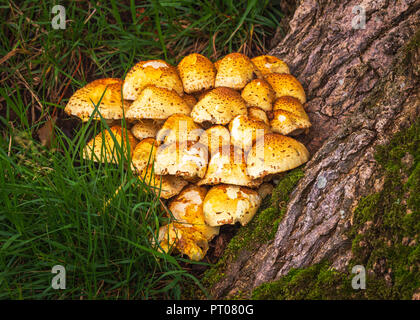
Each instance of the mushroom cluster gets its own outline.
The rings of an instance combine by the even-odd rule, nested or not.
[[[265,196],[269,195],[273,188],[273,178],[278,174],[302,165],[309,159],[309,153],[303,144],[289,136],[307,132],[311,124],[304,108],[306,98],[304,90],[299,82],[290,72],[286,63],[273,56],[263,55],[251,59],[241,53],[232,53],[213,63],[203,55],[195,53],[187,56],[175,67],[162,60],[140,61],[128,72],[124,80],[110,78],[93,81],[74,93],[65,108],[67,114],[79,117],[84,120],[104,118],[111,124],[111,130],[100,133],[84,146],[83,158],[95,161],[119,163],[117,151],[122,145],[130,162],[130,167],[140,180],[150,185],[157,196],[166,201],[172,219],[170,223],[160,228],[157,238],[160,250],[168,252],[174,249],[196,261],[203,259],[208,249],[208,242],[218,234],[221,225],[239,223],[244,226],[253,218]],[[114,123],[124,118],[127,125],[123,127]]]

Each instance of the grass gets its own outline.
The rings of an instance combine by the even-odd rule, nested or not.
[[[184,265],[190,262],[179,256],[171,256],[158,252],[152,244],[153,236],[166,219],[159,203],[149,187],[138,181],[124,165],[129,159],[121,159],[121,165],[98,164],[82,159],[81,150],[89,137],[108,126],[102,122],[83,124],[64,115],[63,108],[73,92],[88,82],[103,77],[123,77],[130,67],[140,60],[161,58],[175,64],[188,53],[199,52],[215,60],[227,53],[237,51],[250,55],[257,55],[267,51],[267,44],[282,16],[278,8],[268,1],[154,1],[150,2],[112,1],[105,5],[93,1],[66,3],[66,30],[54,30],[51,26],[53,4],[34,1],[11,1],[1,4],[0,55],[0,168],[0,299],[161,299],[182,298],[184,288],[193,282],[201,286]],[[65,266],[67,287],[64,291],[51,289],[52,267],[58,264]],[[51,118],[55,119],[51,145],[44,147],[38,140],[39,131]],[[119,192],[107,206],[103,205],[121,184],[124,192]]]

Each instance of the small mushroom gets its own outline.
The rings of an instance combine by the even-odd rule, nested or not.
[[[267,115],[265,111],[257,107],[249,107],[248,110],[248,119],[256,121],[260,121],[265,123],[265,124],[269,125],[269,121]]]
[[[120,151],[123,151],[126,157],[131,156],[135,147],[136,147],[137,141],[130,131],[122,128],[123,127],[117,125],[110,128],[110,130],[105,130],[97,135],[87,143],[83,150],[83,158],[97,162],[119,163],[120,158]]]
[[[163,175],[174,175],[183,177],[192,180],[199,178],[203,178],[206,172],[208,160],[207,147],[199,142],[186,141],[181,143],[176,142],[160,145],[156,154],[154,167],[156,174]]]
[[[206,195],[204,201],[203,210],[206,223],[210,226],[220,226],[226,224],[234,224],[239,221],[242,226],[247,224],[253,217],[257,211],[261,203],[261,198],[257,192],[251,189],[242,186],[222,185],[218,185],[211,188]]]
[[[100,115],[106,120],[122,119],[124,112],[130,107],[130,102],[126,101],[122,101],[121,88],[122,84],[122,80],[113,78],[105,78],[96,80],[88,84],[74,93],[69,100],[64,110],[67,114],[79,117],[83,121],[88,121],[93,114],[93,119],[97,120],[101,119]],[[96,113],[94,116],[95,106],[99,104],[97,109],[100,114]]]
[[[306,101],[306,96],[303,88],[299,81],[291,74],[284,74],[272,73],[265,76],[265,80],[271,85],[276,94],[276,98],[279,98],[283,96],[291,96],[297,98],[303,105]]]
[[[218,65],[215,83],[215,87],[227,87],[232,88],[237,90],[241,90],[249,82],[256,76],[260,78],[262,75],[248,57],[242,54],[238,53],[231,53],[222,58]]]
[[[165,119],[174,114],[182,114],[189,115],[191,111],[190,107],[187,104],[175,91],[150,85],[144,88],[143,90],[137,98],[132,104],[126,114],[126,118],[137,119]]]
[[[273,118],[270,122],[271,127],[273,132],[279,133],[283,135],[296,135],[308,129],[311,125],[309,118],[306,113],[302,105],[297,98],[287,96],[283,96],[276,100],[273,109]]]
[[[248,107],[258,107],[264,110],[264,111],[268,111],[272,110],[272,104],[275,98],[275,93],[271,86],[265,80],[261,79],[255,79],[248,83],[243,89],[241,94],[242,98],[246,101]]]
[[[309,152],[303,144],[292,138],[275,133],[265,134],[263,138],[257,140],[250,151],[247,156],[247,172],[250,177],[254,179],[265,177],[266,175],[278,173],[293,169],[301,165],[309,160]]]
[[[138,173],[141,173],[144,169],[148,167],[149,164],[153,164],[155,157],[156,151],[158,147],[158,144],[154,138],[147,138],[140,141],[136,146],[133,152],[131,166],[132,164],[132,169]]]
[[[251,120],[248,116],[244,115],[240,115],[235,117],[229,124],[229,128],[231,139],[232,144],[242,149],[246,152],[250,149],[257,138],[271,132],[271,130],[269,126],[263,122],[258,120]]]
[[[229,88],[220,87],[214,89],[209,92],[202,98],[198,102],[194,107],[191,113],[191,116],[195,122],[202,123],[207,121],[213,124],[220,124],[224,125],[229,123],[235,115],[245,114],[247,113],[247,109],[245,101],[242,98],[239,93],[234,90]]]
[[[191,117],[184,115],[180,114],[176,114],[171,116],[166,120],[161,129],[157,132],[156,138],[159,143],[169,144],[175,142],[194,141],[194,142],[199,140],[200,136],[204,131],[199,125],[195,123]]]
[[[125,78],[123,86],[123,94],[125,99],[132,100],[136,100],[145,87],[149,85],[154,85],[158,87],[176,91],[179,95],[183,95],[183,86],[175,67],[162,60],[151,60],[147,61],[142,61],[138,63],[130,69]]]
[[[132,134],[139,140],[145,139],[148,138],[154,138],[162,125],[162,121],[156,120],[146,119],[142,119],[135,123],[131,129]]]
[[[200,91],[209,89],[214,88],[215,77],[216,75],[216,70],[212,62],[207,58],[200,54],[194,53],[183,58],[178,65],[178,69],[183,85],[185,92],[188,93],[200,92]]]
[[[252,179],[248,176],[244,153],[242,149],[236,148],[232,145],[226,145],[222,147],[222,149],[215,153],[213,153],[209,162],[205,177],[196,184],[201,185],[230,184],[251,187],[256,187],[262,183],[262,179]]]
[[[258,69],[264,76],[270,73],[290,74],[289,68],[285,62],[281,60],[276,57],[269,55],[261,55],[263,56],[258,56],[251,59],[251,60]]]

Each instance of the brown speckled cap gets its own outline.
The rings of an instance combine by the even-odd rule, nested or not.
[[[242,98],[246,101],[248,107],[258,107],[266,111],[270,111],[272,108],[272,104],[275,98],[275,93],[270,84],[268,84],[265,80],[261,79],[255,79],[248,83],[243,89],[241,94]]]
[[[153,164],[155,157],[156,152],[158,145],[154,138],[146,138],[139,142],[134,149],[132,157],[132,169],[138,173],[142,172],[149,164]]]
[[[104,119],[123,119],[123,111],[127,111],[130,105],[130,101],[122,101],[121,88],[123,82],[121,79],[111,78],[105,78],[93,81],[75,92],[69,100],[65,108],[65,112],[70,115],[76,116],[85,121],[89,120],[90,116],[94,113],[95,107],[100,101],[100,104],[97,109]],[[93,117],[94,119],[99,120],[100,116],[97,112]]]
[[[229,125],[229,129],[231,137],[232,144],[247,151],[251,148],[253,144],[259,136],[263,136],[268,133],[271,133],[271,130],[269,126],[263,122],[249,119],[247,115],[241,115],[236,117],[231,121]]]
[[[270,73],[283,73],[288,74],[290,73],[289,68],[285,62],[274,56],[268,55],[262,55],[252,58],[251,60],[258,69],[263,75],[266,75]]]
[[[200,136],[204,131],[199,125],[195,123],[191,117],[184,115],[180,114],[176,114],[171,116],[166,120],[161,129],[157,132],[156,138],[159,143],[169,144],[173,142],[195,141],[199,140]]]
[[[192,93],[214,88],[215,78],[216,74],[216,70],[212,62],[207,58],[200,54],[194,53],[183,58],[178,65],[178,71],[183,84],[184,90],[187,93]]]
[[[139,140],[141,140],[147,138],[154,138],[161,127],[162,125],[162,120],[142,119],[135,123],[131,129],[132,134]]]
[[[123,88],[124,99],[131,100],[135,100],[144,88],[148,85],[153,85],[167,89],[176,91],[179,95],[183,95],[183,86],[175,67],[162,60],[149,60],[139,62],[130,69],[125,78]]]
[[[174,114],[182,114],[189,115],[191,110],[187,104],[175,91],[150,85],[144,88],[142,92],[132,104],[126,113],[126,117],[130,119],[165,119]]]
[[[297,98],[303,105],[306,101],[306,97],[305,92],[302,86],[298,80],[294,76],[289,74],[284,74],[272,73],[265,76],[265,80],[271,85],[276,94],[276,98],[279,98],[283,96],[291,96]]]

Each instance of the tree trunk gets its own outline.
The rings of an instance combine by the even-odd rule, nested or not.
[[[211,288],[212,297],[219,298],[229,296],[239,291],[248,292],[262,283],[274,280],[287,274],[290,269],[306,267],[328,258],[339,271],[345,269],[351,257],[350,243],[344,233],[351,227],[353,211],[361,197],[381,190],[384,182],[374,158],[375,147],[385,143],[398,131],[414,122],[419,113],[419,99],[420,53],[418,47],[407,55],[406,45],[414,36],[418,38],[420,23],[420,1],[408,0],[395,1],[383,0],[325,1],[305,0],[298,3],[287,35],[270,53],[289,63],[291,72],[303,83],[308,99],[305,107],[313,125],[308,135],[298,137],[310,150],[312,157],[305,167],[305,175],[291,194],[286,213],[279,226],[274,240],[257,246],[253,251],[242,250],[236,259],[224,270],[225,276]],[[355,16],[362,15],[365,10],[365,24]]]

